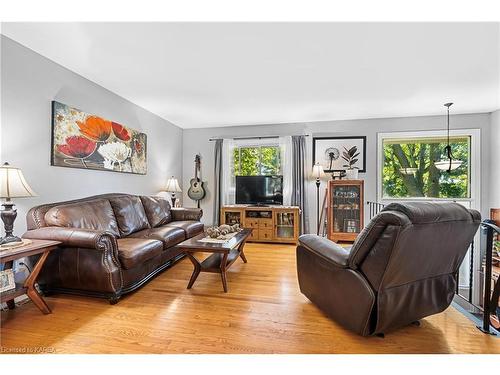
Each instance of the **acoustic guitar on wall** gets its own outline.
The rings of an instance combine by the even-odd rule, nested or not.
[[[206,194],[206,192],[204,188],[204,184],[198,176],[198,172],[201,170],[200,155],[195,155],[195,174],[194,178],[190,180],[190,186],[187,193],[189,198],[198,202],[204,198]]]

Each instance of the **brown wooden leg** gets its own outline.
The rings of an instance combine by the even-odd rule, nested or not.
[[[13,299],[11,300],[6,301],[6,303],[9,309],[14,309],[15,307],[15,302]]]
[[[6,303],[9,309],[14,309],[15,307],[15,303],[13,299],[11,300],[6,301]],[[13,267],[13,261],[10,261],[5,263],[5,270],[14,268]]]
[[[51,251],[45,251],[39,259],[33,269],[31,273],[25,281],[24,285],[27,289],[26,293],[35,305],[45,314],[50,314],[51,310],[42,298],[38,292],[35,287],[35,283],[39,273],[41,270],[50,252]]]
[[[200,273],[201,269],[201,265],[200,263],[192,254],[188,253],[187,254],[192,263],[194,267],[194,269],[187,287],[187,289],[191,289],[193,285]]]
[[[37,307],[45,314],[50,314],[51,310],[35,288],[31,288],[33,289],[28,289],[26,293],[28,296]]]
[[[227,293],[228,289],[227,285],[226,268],[227,263],[228,253],[224,253],[220,266],[222,283],[223,285],[224,292]]]
[[[244,246],[246,241],[243,241],[240,245],[238,249],[239,253],[240,253],[239,255],[245,264],[246,262],[247,264],[247,260],[245,256],[244,251],[243,252]]]
[[[226,293],[228,292],[227,281],[226,272],[224,271],[221,272],[221,276],[224,292]]]

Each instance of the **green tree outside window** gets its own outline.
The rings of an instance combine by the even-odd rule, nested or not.
[[[461,166],[450,172],[438,170],[433,163],[446,158],[444,151],[446,144],[446,139],[441,138],[419,139],[407,139],[401,140],[383,139],[383,154],[384,158],[383,171],[383,198],[410,198],[417,197],[440,198],[470,198],[469,181],[470,137],[451,137],[450,143],[454,157],[462,161]]]
[[[281,167],[280,150],[279,146],[257,146],[253,147],[238,147],[233,150],[234,171],[235,175],[240,176],[273,175],[277,175],[280,174]]]

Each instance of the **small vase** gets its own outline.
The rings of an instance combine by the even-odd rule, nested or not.
[[[347,169],[346,172],[346,179],[349,180],[354,180],[358,179],[358,175],[359,171],[358,169]]]

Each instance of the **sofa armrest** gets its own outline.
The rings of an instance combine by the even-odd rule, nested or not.
[[[79,228],[74,228],[50,226],[36,229],[25,232],[22,237],[28,239],[54,240],[62,242],[62,246],[73,247],[88,248],[100,250],[103,250],[107,247],[116,248],[116,239],[110,232]]]
[[[102,293],[113,298],[121,295],[123,284],[122,268],[118,258],[118,248],[115,236],[111,232],[79,228],[49,226],[27,231],[22,238],[33,239],[56,240],[62,242],[58,250],[51,253],[52,261],[45,265],[41,275],[44,284],[54,288],[72,289]],[[58,267],[61,263],[65,267]]]
[[[299,245],[328,261],[338,267],[343,268],[348,268],[348,261],[350,253],[350,248],[345,248],[326,238],[311,234],[306,234],[299,237]]]
[[[189,220],[200,221],[201,218],[203,214],[203,210],[200,208],[173,208],[171,209],[172,217],[173,221],[184,221]]]

